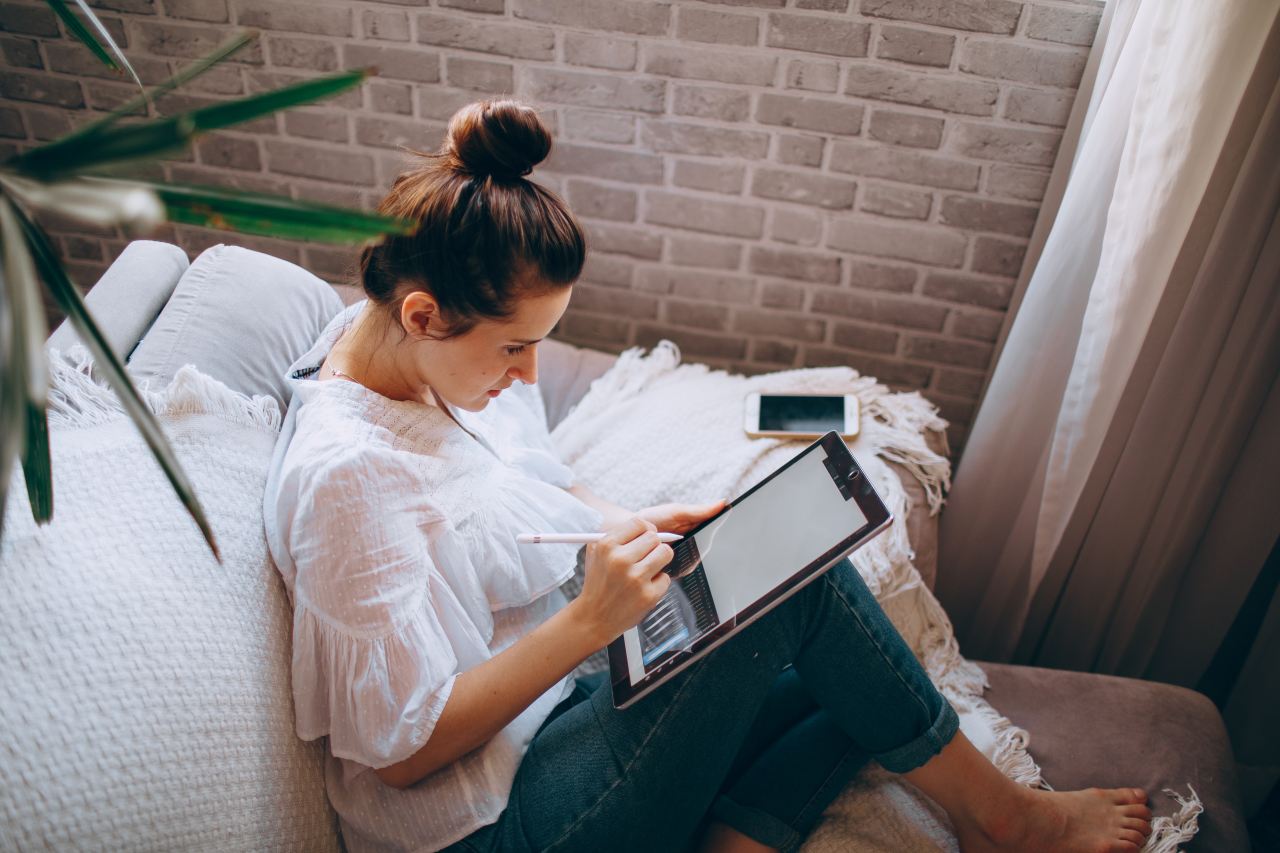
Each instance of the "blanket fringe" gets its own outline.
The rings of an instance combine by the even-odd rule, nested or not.
[[[167,387],[155,391],[145,382],[138,385],[139,396],[155,415],[179,416],[195,414],[211,415],[235,424],[278,431],[283,421],[278,402],[268,395],[248,396],[201,372],[191,365],[184,365],[176,373]],[[125,417],[125,409],[115,391],[95,375],[92,356],[82,344],[76,344],[64,353],[56,349],[49,349],[50,388],[47,418],[51,427],[74,429],[106,424]]]
[[[1171,816],[1156,817],[1152,822],[1152,831],[1140,853],[1175,853],[1180,849],[1179,845],[1192,839],[1198,833],[1198,816],[1204,812],[1203,804],[1192,786],[1188,782],[1190,797],[1185,798],[1172,789],[1164,789],[1164,792],[1175,799],[1179,806],[1178,811]]]

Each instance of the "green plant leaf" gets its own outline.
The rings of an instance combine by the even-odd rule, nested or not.
[[[417,224],[409,220],[263,194],[201,186],[144,184],[154,192],[165,206],[170,221],[286,239],[306,239],[334,243],[357,243],[388,234],[406,235],[414,231]]]
[[[162,83],[122,104],[106,115],[80,127],[58,140],[59,143],[74,138],[98,132],[105,127],[132,113],[136,109],[199,77],[215,65],[226,59],[256,39],[259,34],[257,30],[245,30],[221,45],[210,54],[183,69]]]
[[[182,149],[197,135],[204,132],[246,122],[294,106],[325,98],[356,86],[372,73],[373,69],[357,69],[304,81],[275,90],[208,106],[173,116],[140,123],[114,123],[94,133],[56,141],[24,153],[10,162],[17,169],[45,180],[107,163],[143,158],[151,158]]]
[[[46,0],[46,3],[51,9],[63,22],[67,29],[68,33],[81,42],[107,67],[118,72],[122,71],[122,67],[116,60],[81,21],[74,15],[63,0]]]
[[[21,211],[17,211],[33,256],[51,294],[78,331],[81,339],[94,359],[96,368],[103,373],[118,395],[127,413],[138,428],[180,499],[198,526],[215,556],[220,558],[213,532],[188,480],[152,412],[142,400],[119,359],[111,349],[89,313],[79,293],[64,272],[43,231]]]
[[[10,311],[10,332],[12,337],[4,382],[14,386],[16,392],[14,405],[23,413],[19,426],[24,474],[33,514],[37,522],[46,523],[52,515],[52,488],[45,409],[47,398],[47,373],[44,350],[46,319],[40,296],[39,281],[14,208],[8,198],[0,198],[0,239],[3,243],[4,288]]]
[[[79,176],[47,183],[0,171],[0,187],[26,209],[54,212],[73,220],[101,227],[121,226],[128,232],[145,234],[165,220],[165,207],[148,186],[132,182]]]

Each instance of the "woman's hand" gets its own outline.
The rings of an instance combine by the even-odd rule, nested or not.
[[[582,592],[570,605],[592,629],[601,647],[637,624],[667,591],[672,579],[662,570],[673,558],[673,548],[659,540],[655,524],[634,516],[610,529],[605,537],[585,546],[585,573]]]
[[[643,520],[652,523],[658,531],[684,534],[723,509],[727,503],[724,499],[708,504],[692,504],[670,503],[657,505],[638,511],[637,516]]]

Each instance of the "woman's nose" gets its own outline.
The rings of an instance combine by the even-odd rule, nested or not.
[[[514,379],[518,379],[526,384],[532,385],[537,383],[537,354],[535,345],[531,345],[522,359],[508,373]]]

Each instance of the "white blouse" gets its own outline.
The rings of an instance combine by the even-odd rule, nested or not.
[[[475,437],[462,430],[435,404],[391,400],[350,380],[310,380],[346,327],[367,304],[361,301],[334,317],[310,351],[289,368],[293,395],[269,474],[263,510],[268,544],[294,605],[292,677],[297,733],[305,741],[328,736],[327,790],[350,851],[437,850],[496,820],[506,804],[514,774],[529,742],[552,708],[572,691],[572,676],[556,684],[485,745],[406,790],[385,786],[373,771],[414,755],[430,737],[458,674],[500,653],[567,603],[558,587],[574,573],[577,548],[569,545],[516,545],[516,533],[553,530],[583,532],[599,530],[603,517],[568,492],[573,472],[555,458],[538,389],[518,382],[477,413],[455,410],[454,415]]]

